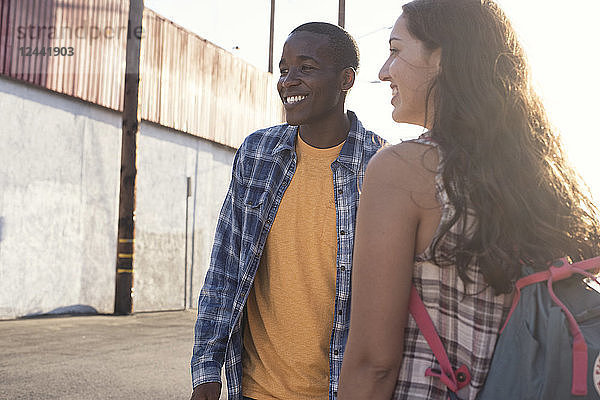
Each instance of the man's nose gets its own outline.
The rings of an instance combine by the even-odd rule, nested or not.
[[[284,87],[289,87],[294,86],[299,84],[298,73],[297,69],[291,67],[286,75],[283,79],[282,83]]]

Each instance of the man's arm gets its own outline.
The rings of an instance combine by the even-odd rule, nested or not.
[[[215,235],[210,264],[198,302],[198,315],[195,327],[195,340],[191,363],[192,381],[194,389],[192,400],[218,400],[221,386],[221,369],[223,365],[229,336],[231,315],[233,306],[233,300],[237,290],[241,237],[241,223],[242,219],[239,195],[242,189],[242,173],[240,149],[234,159],[232,177],[226,197],[220,213]]]
[[[190,400],[219,400],[220,396],[221,388],[221,383],[215,382],[201,384],[195,387],[193,391],[192,396]]]

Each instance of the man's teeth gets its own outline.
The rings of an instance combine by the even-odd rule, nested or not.
[[[289,104],[291,103],[295,103],[300,101],[306,98],[308,96],[291,96],[286,98],[286,102]]]

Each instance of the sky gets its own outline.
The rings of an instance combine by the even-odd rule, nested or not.
[[[600,53],[597,49],[600,36],[600,3],[595,0],[498,0],[500,5],[510,18],[529,59],[535,86],[545,105],[551,122],[562,137],[569,159],[590,187],[596,202],[600,207],[600,172],[596,162],[600,157],[600,125],[590,117],[600,113]],[[361,54],[361,64],[356,82],[347,100],[347,108],[355,111],[366,127],[393,142],[417,136],[424,128],[392,122],[391,90],[388,83],[376,83],[378,71],[389,54],[388,40],[392,25],[400,14],[403,0],[346,0],[346,29],[356,38]],[[145,6],[265,71],[268,63],[270,0],[145,0]],[[338,0],[276,0],[274,58],[275,71],[285,39],[291,30],[304,22],[313,21],[337,22]]]

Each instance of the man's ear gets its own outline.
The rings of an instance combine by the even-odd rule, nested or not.
[[[350,90],[353,86],[355,81],[356,73],[355,69],[352,67],[347,67],[342,70],[341,75],[342,73],[342,83],[341,87],[342,91],[346,92]]]

